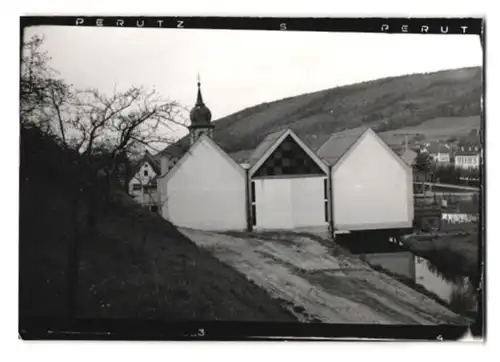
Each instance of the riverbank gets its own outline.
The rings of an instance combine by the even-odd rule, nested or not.
[[[404,240],[404,244],[409,250],[420,258],[425,259],[420,266],[428,275],[433,274],[435,278],[440,279],[440,283],[445,284],[449,287],[453,286],[449,299],[445,301],[449,308],[459,314],[470,316],[477,312],[477,291],[481,283],[480,254],[480,241],[476,223],[454,225],[453,229],[441,233],[413,235]]]
[[[404,245],[415,254],[428,260],[435,266],[437,270],[444,278],[452,281],[459,277],[469,277],[474,286],[478,286],[480,277],[479,268],[479,237],[477,224],[464,224],[460,227],[456,226],[451,230],[440,233],[420,234],[412,235],[404,239]]]

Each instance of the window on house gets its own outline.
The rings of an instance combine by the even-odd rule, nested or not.
[[[328,214],[329,205],[328,198],[328,184],[327,179],[324,179],[324,206],[325,222],[327,222],[329,221]]]
[[[148,170],[144,170],[143,173],[143,174],[146,178],[148,175]]]
[[[329,221],[328,216],[328,202],[327,199],[324,203],[324,208],[325,218],[325,222],[328,222]]]
[[[251,202],[254,203],[255,203],[255,183],[253,182],[251,182]]]
[[[141,184],[133,184],[133,186],[132,186],[134,191],[140,191],[141,189]]]
[[[255,182],[252,181],[251,184],[251,212],[252,222],[252,226],[256,226],[256,199],[255,186]]]

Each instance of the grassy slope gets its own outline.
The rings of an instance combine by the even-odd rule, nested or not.
[[[79,316],[96,317],[152,318],[170,320],[294,321],[293,317],[265,292],[232,268],[221,263],[208,253],[199,249],[171,225],[158,216],[154,216],[134,205],[117,200],[112,204],[109,212],[98,216],[99,236],[93,240],[83,239],[82,243],[78,300]],[[67,247],[71,232],[71,203],[63,185],[48,167],[44,175],[26,171],[29,166],[25,162],[21,169],[20,198],[20,316],[64,316],[66,309],[65,275],[67,264]],[[23,158],[33,161],[32,150],[23,153]],[[37,156],[37,162],[44,162],[43,154]],[[58,165],[54,158],[52,163]]]
[[[442,132],[447,138],[454,135],[454,129],[459,125],[459,134],[477,126],[479,122],[481,87],[481,68],[466,68],[427,74],[419,74],[383,79],[315,92],[259,105],[245,109],[216,121],[215,139],[230,153],[252,149],[270,132],[289,126],[302,137],[307,138],[314,148],[324,141],[324,135],[364,125],[378,127],[382,124],[388,125],[390,129],[397,129],[419,125],[429,120],[428,127],[424,124],[417,128],[417,132],[426,133],[429,129],[431,137],[436,138],[436,129],[445,128]],[[187,139],[180,141],[185,143]],[[400,142],[402,138],[395,141]]]

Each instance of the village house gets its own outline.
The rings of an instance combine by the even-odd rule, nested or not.
[[[183,155],[182,148],[176,145],[171,145],[166,149],[159,153],[153,156],[147,149],[145,154],[136,166],[133,175],[128,184],[128,191],[135,201],[155,212],[159,211],[161,203],[160,196],[157,189],[157,178],[163,174],[171,170]]]
[[[129,194],[139,203],[147,207],[152,211],[157,211],[157,202],[158,198],[157,187],[157,177],[161,171],[160,166],[155,158],[147,150],[145,155],[137,165],[131,179],[128,184],[129,190]]]
[[[446,143],[436,142],[428,142],[423,145],[420,152],[426,152],[431,158],[437,167],[443,166],[447,166],[451,164],[452,160],[452,150],[450,145]]]
[[[190,148],[170,170],[162,168],[158,181],[162,216],[177,226],[209,230],[305,229],[326,232],[330,230],[347,231],[411,228],[413,223],[413,182],[412,170],[371,128],[360,129],[353,133],[334,134],[315,152],[289,128],[269,134],[245,160],[232,158],[213,140],[214,126],[211,122],[211,112],[203,101],[199,81],[196,105],[190,113],[191,124],[189,137]]]
[[[477,145],[461,145],[457,151],[456,151],[454,159],[454,163],[456,168],[465,169],[478,169],[480,165],[480,147]]]

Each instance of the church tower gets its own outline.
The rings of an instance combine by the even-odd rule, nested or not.
[[[215,126],[211,122],[211,113],[208,107],[204,104],[201,92],[201,85],[200,80],[198,75],[198,87],[197,100],[195,105],[193,109],[191,110],[190,115],[191,124],[188,128],[190,133],[190,145],[193,145],[200,136],[204,134],[212,138]]]

